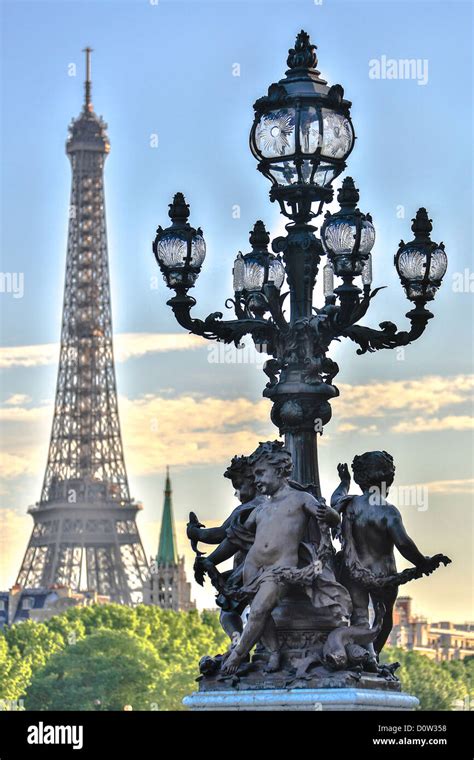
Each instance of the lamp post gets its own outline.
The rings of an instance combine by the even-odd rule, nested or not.
[[[167,229],[158,228],[153,250],[168,287],[176,293],[168,302],[179,324],[193,334],[239,346],[242,336],[249,333],[258,347],[269,355],[263,369],[269,379],[262,394],[273,402],[271,416],[293,457],[294,479],[320,496],[316,438],[331,418],[331,400],[340,394],[333,382],[339,368],[327,355],[332,342],[346,336],[359,345],[357,354],[407,345],[421,336],[432,314],[424,307],[432,300],[446,271],[447,260],[443,245],[430,241],[432,226],[425,209],[419,209],[413,222],[414,240],[407,244],[402,241],[394,262],[407,296],[416,306],[406,314],[411,324],[409,331],[398,331],[393,322],[381,322],[379,330],[359,325],[379,287],[372,291],[372,251],[376,236],[371,217],[358,209],[359,193],[351,177],[345,178],[338,192],[340,210],[332,214],[327,212],[318,237],[313,221],[333,197],[332,183],[344,169],[355,140],[348,102],[340,85],[329,86],[317,69],[316,46],[311,44],[308,34],[301,30],[287,60],[288,69],[284,78],[269,87],[267,95],[254,103],[255,116],[250,135],[250,147],[258,162],[258,170],[271,181],[270,199],[279,203],[282,214],[288,219],[287,234],[272,240],[273,254],[268,251],[269,235],[261,221],[257,221],[250,235],[251,253],[237,255],[233,266],[234,296],[225,305],[235,310],[235,319],[223,320],[221,311],[212,313],[202,320],[190,315],[196,301],[188,292],[195,284],[206,254],[202,231],[188,225],[189,208],[180,192],[176,194],[168,212],[173,224]],[[325,302],[318,307],[313,304],[314,287],[323,255],[327,258],[323,273]],[[289,319],[283,311],[283,301],[289,295]],[[281,293],[286,276],[288,291]],[[343,280],[335,289],[334,277]],[[362,290],[354,281],[360,279]]]

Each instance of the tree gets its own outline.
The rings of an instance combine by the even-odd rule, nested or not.
[[[32,672],[31,663],[19,656],[13,654],[10,650],[6,639],[2,632],[0,634],[0,699],[3,701],[14,702],[18,700],[24,692],[31,677]],[[2,702],[3,708],[7,702]]]
[[[0,632],[0,699],[18,700],[24,697],[27,709],[60,710],[122,709],[126,703],[143,710],[182,710],[182,698],[196,688],[195,680],[198,675],[198,662],[203,655],[221,653],[229,644],[220,626],[216,612],[176,612],[145,605],[132,608],[112,604],[71,608],[43,623],[27,621]],[[400,675],[403,690],[418,696],[421,710],[450,710],[456,700],[474,699],[474,659],[437,663],[418,652],[387,648],[381,656],[384,661],[401,661]]]
[[[18,700],[25,696],[26,709],[61,710],[121,709],[130,703],[135,710],[182,710],[182,699],[196,688],[195,680],[198,675],[198,662],[202,655],[223,652],[229,644],[214,611],[176,612],[146,605],[132,608],[111,604],[71,608],[43,623],[27,621],[0,632],[0,699]],[[474,658],[457,661],[438,663],[417,652],[388,648],[381,654],[384,661],[401,661],[400,675],[403,690],[418,696],[421,710],[451,710],[455,700],[474,699]]]
[[[33,669],[43,666],[51,655],[55,652],[63,648],[65,644],[63,637],[56,631],[51,629],[47,624],[41,623],[37,623],[31,620],[28,620],[5,629],[4,634],[10,650],[14,656],[18,656],[30,662]]]
[[[426,656],[414,651],[407,651],[397,648],[386,647],[383,651],[381,659],[385,662],[400,661],[401,667],[397,674],[401,680],[403,691],[415,695],[420,701],[420,710],[451,710],[455,700],[464,698],[467,692],[464,680],[453,676],[449,669],[445,667],[445,663],[437,663]],[[465,666],[461,663],[461,668]]]
[[[35,674],[27,691],[25,706],[27,710],[123,710],[124,706],[130,704],[135,710],[150,709],[150,702],[159,700],[158,685],[163,676],[164,664],[151,644],[133,633],[122,631],[101,630],[88,636],[74,645],[51,656],[47,664]]]
[[[71,609],[41,624],[30,623],[27,631],[14,630],[26,625],[13,626],[9,635],[18,652],[34,651],[35,656],[33,664],[31,685],[26,689],[26,709],[93,709],[94,700],[101,699],[102,709],[113,709],[110,704],[132,704],[135,709],[158,710],[182,710],[182,698],[196,688],[195,680],[198,675],[198,661],[204,654],[222,652],[227,646],[227,638],[220,627],[216,613],[191,611],[187,613],[161,609],[155,606],[142,605],[132,608],[111,604]],[[91,671],[96,669],[95,659],[92,669],[86,657],[80,657],[83,649],[94,648],[99,662],[116,673],[111,650],[104,634],[116,633],[123,644],[130,635],[135,643],[139,642],[157,658],[151,668],[154,674],[153,688],[148,688],[147,674],[141,668],[136,672],[136,679],[143,680],[139,700],[130,693],[128,701],[111,675],[106,700],[91,694],[97,691],[96,680]],[[136,646],[129,654],[138,655]],[[42,626],[39,631],[34,631],[35,626]],[[81,667],[84,677],[81,682]],[[89,705],[82,708],[78,704]],[[75,707],[64,707],[71,704]]]

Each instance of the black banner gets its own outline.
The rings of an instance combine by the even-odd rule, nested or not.
[[[223,753],[226,757],[229,749],[253,755],[257,746],[268,752],[277,751],[324,753],[358,752],[372,757],[405,756],[425,758],[451,757],[457,760],[473,760],[472,715],[468,712],[401,713],[397,712],[333,712],[315,711],[293,712],[125,712],[111,712],[0,712],[0,760],[15,760],[26,757],[91,758],[104,751],[116,758],[124,758],[137,752],[157,756],[174,748],[180,753],[187,750],[194,755]]]

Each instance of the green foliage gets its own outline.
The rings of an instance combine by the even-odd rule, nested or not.
[[[227,638],[220,627],[217,614],[211,611],[179,613],[145,605],[132,608],[111,604],[81,608],[75,607],[43,623],[27,621],[0,632],[0,698],[16,699],[25,698],[26,709],[57,710],[81,710],[96,709],[94,700],[100,700],[100,709],[123,709],[124,704],[131,704],[135,710],[179,710],[184,696],[194,690],[199,660],[205,654],[221,652],[227,647]]]
[[[122,630],[116,631],[104,629],[90,635],[67,649],[52,655],[46,666],[35,675],[27,691],[26,710],[123,710],[124,706],[130,704],[137,710],[147,710],[151,700],[157,699],[157,685],[162,677],[163,663],[150,643],[134,634]]]
[[[22,658],[18,653],[10,650],[5,636],[0,631],[0,700],[17,700],[24,691],[31,678],[32,672],[31,663]]]
[[[426,656],[414,651],[407,651],[397,648],[386,647],[383,651],[381,659],[385,662],[400,662],[401,666],[397,674],[401,681],[403,690],[418,697],[421,710],[451,710],[455,700],[463,700],[469,693],[468,683],[472,683],[473,673],[471,664],[466,665],[463,661],[456,661],[437,663]]]
[[[27,621],[0,632],[0,699],[15,700],[24,698],[26,709],[51,710],[122,710],[128,703],[136,710],[181,710],[183,697],[195,689],[199,660],[203,655],[221,653],[227,646],[227,639],[220,626],[217,613],[209,611],[174,612],[144,605],[132,608],[111,604],[81,608],[75,607],[43,623]],[[450,710],[455,700],[474,703],[474,658],[457,661],[438,663],[416,652],[389,648],[383,652],[383,661],[402,663],[399,673],[404,691],[414,694],[420,699],[421,710]]]
[[[18,656],[31,662],[32,669],[35,669],[45,664],[51,655],[56,651],[60,650],[64,645],[64,640],[62,635],[56,631],[51,629],[48,624],[36,623],[30,620],[23,622],[5,630],[5,637],[10,650]]]

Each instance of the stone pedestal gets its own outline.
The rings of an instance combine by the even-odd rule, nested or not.
[[[410,711],[418,708],[419,702],[417,698],[403,692],[400,682],[394,674],[398,664],[380,665],[373,661],[367,648],[358,643],[354,632],[354,641],[332,641],[338,655],[342,650],[342,657],[336,662],[339,666],[345,652],[345,666],[335,669],[334,663],[326,661],[324,649],[329,633],[336,629],[343,631],[347,628],[347,620],[338,622],[330,608],[316,609],[302,589],[289,589],[282,597],[272,613],[278,635],[280,662],[277,671],[268,670],[269,653],[260,642],[250,661],[241,662],[235,673],[227,674],[221,668],[225,654],[202,658],[200,665],[199,690],[183,700],[184,706],[193,711],[219,710],[250,711],[260,710],[303,711],[343,710],[364,711]]]
[[[184,706],[193,711],[358,711],[414,711],[419,703],[417,698],[406,693],[375,689],[353,688],[299,689],[237,689],[196,692],[183,699]]]

